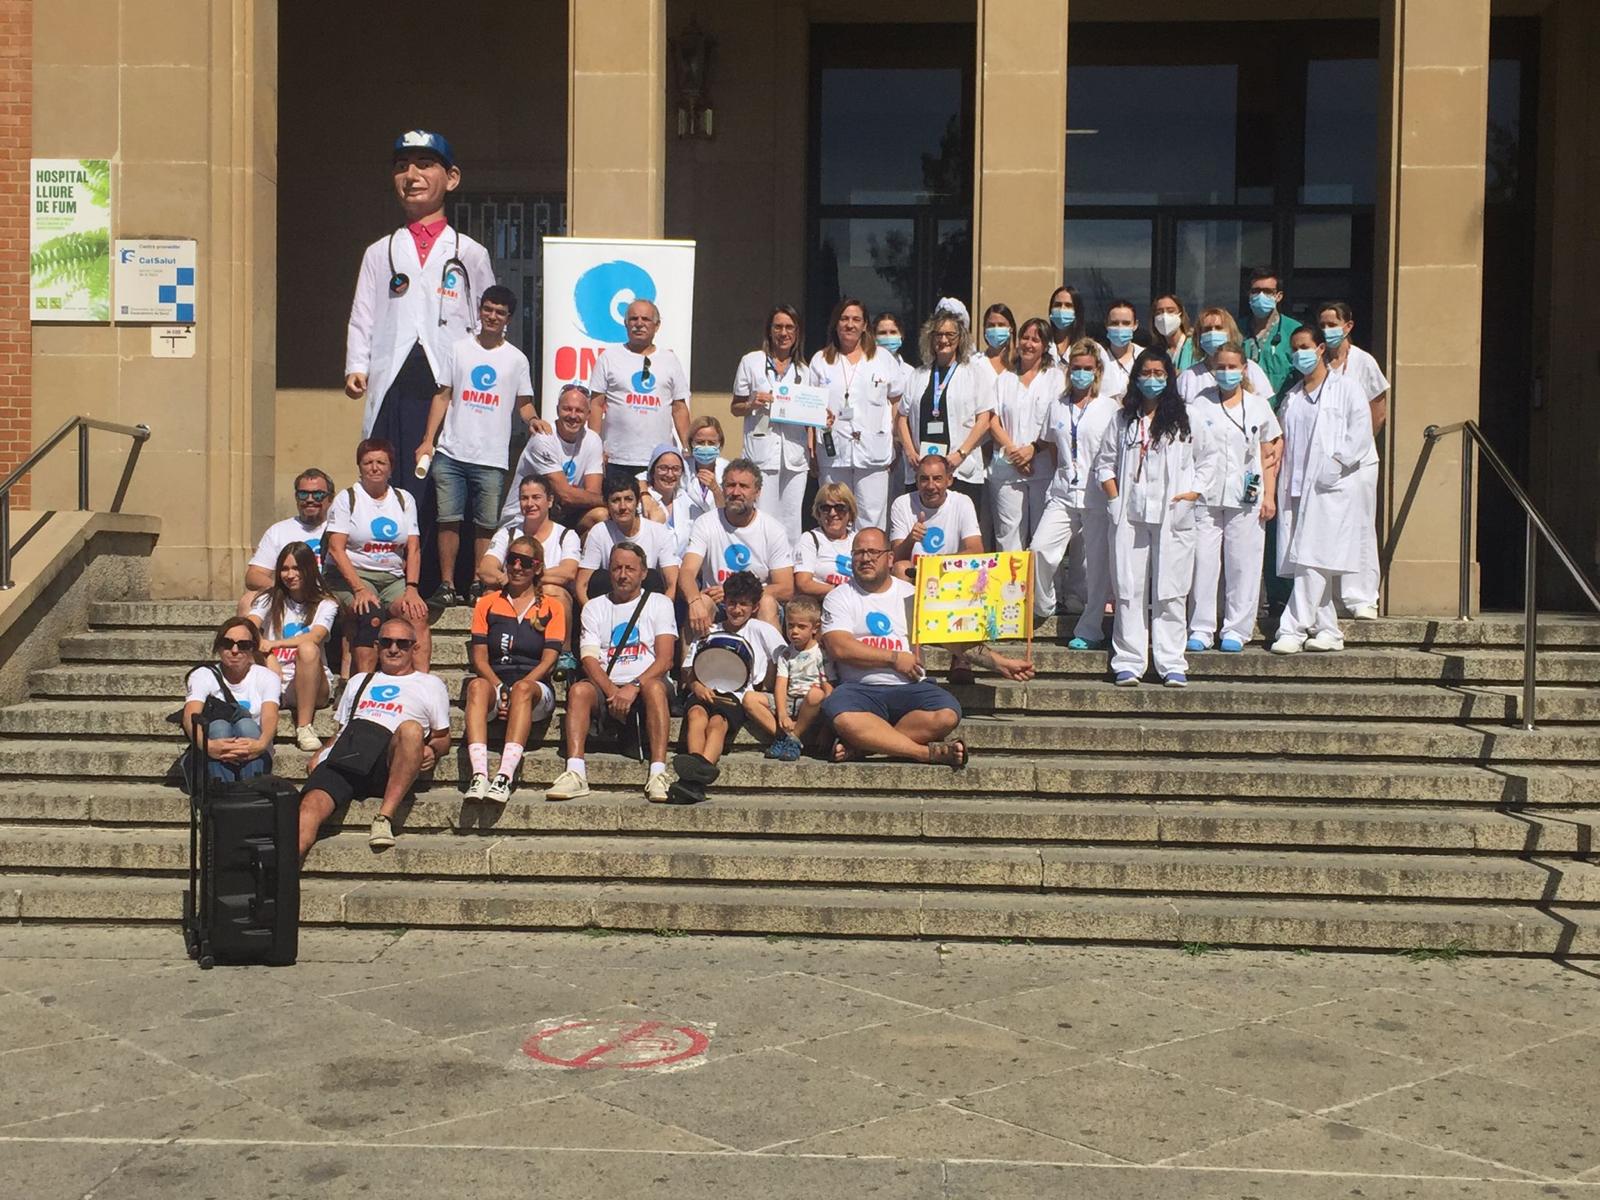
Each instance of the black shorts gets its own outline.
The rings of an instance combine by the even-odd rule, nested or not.
[[[340,768],[323,762],[311,772],[301,793],[302,798],[312,790],[322,790],[331,797],[336,808],[347,804],[356,799],[381,798],[388,782],[389,761],[386,755],[369,775],[364,776],[348,774]]]
[[[639,480],[639,475],[645,470],[645,466],[623,464],[607,462],[604,467],[603,486],[607,494],[614,485],[625,483],[630,480],[640,484],[641,492],[644,486]]]
[[[728,723],[728,733],[730,737],[742,728],[746,720],[746,714],[741,702],[719,698],[709,703],[697,695],[691,694],[685,706],[685,716],[690,709],[701,708],[710,716],[722,716]]]

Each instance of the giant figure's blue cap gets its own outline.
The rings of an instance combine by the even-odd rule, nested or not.
[[[396,157],[409,150],[425,150],[436,154],[447,168],[455,167],[453,151],[448,140],[439,133],[418,129],[405,132],[395,139],[392,156]]]

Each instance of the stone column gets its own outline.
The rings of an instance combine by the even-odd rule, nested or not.
[[[1381,437],[1386,465],[1382,540],[1396,542],[1386,581],[1387,610],[1394,614],[1453,614],[1458,595],[1460,498],[1459,449],[1454,439],[1439,445],[1408,503],[1407,496],[1426,428],[1478,417],[1490,0],[1383,0],[1380,61],[1385,66],[1378,216],[1378,328],[1392,383],[1390,420]]]
[[[1037,312],[1062,277],[1066,139],[1068,0],[978,0],[975,166],[973,233],[975,300],[974,321],[988,304],[1004,300],[1019,314]]]
[[[664,223],[666,45],[665,26],[666,0],[569,0],[567,188],[569,230],[573,235],[644,238],[662,238]]]

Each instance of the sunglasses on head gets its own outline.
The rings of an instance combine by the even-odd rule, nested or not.
[[[320,501],[326,499],[329,495],[328,491],[320,489],[311,490],[303,489],[297,489],[295,494],[298,501],[304,501],[309,500]]]
[[[379,637],[378,642],[380,649],[392,649],[411,650],[415,645],[415,639],[409,638]]]
[[[506,563],[508,567],[515,567],[526,570],[533,570],[539,565],[532,556],[518,553],[511,553],[507,555]]]
[[[253,652],[256,648],[255,641],[248,639],[235,639],[225,638],[220,641],[220,649],[244,652]]]

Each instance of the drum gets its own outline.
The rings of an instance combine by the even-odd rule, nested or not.
[[[729,694],[737,693],[749,685],[755,654],[740,635],[724,632],[712,632],[701,642],[693,662],[694,677],[714,692]]]

